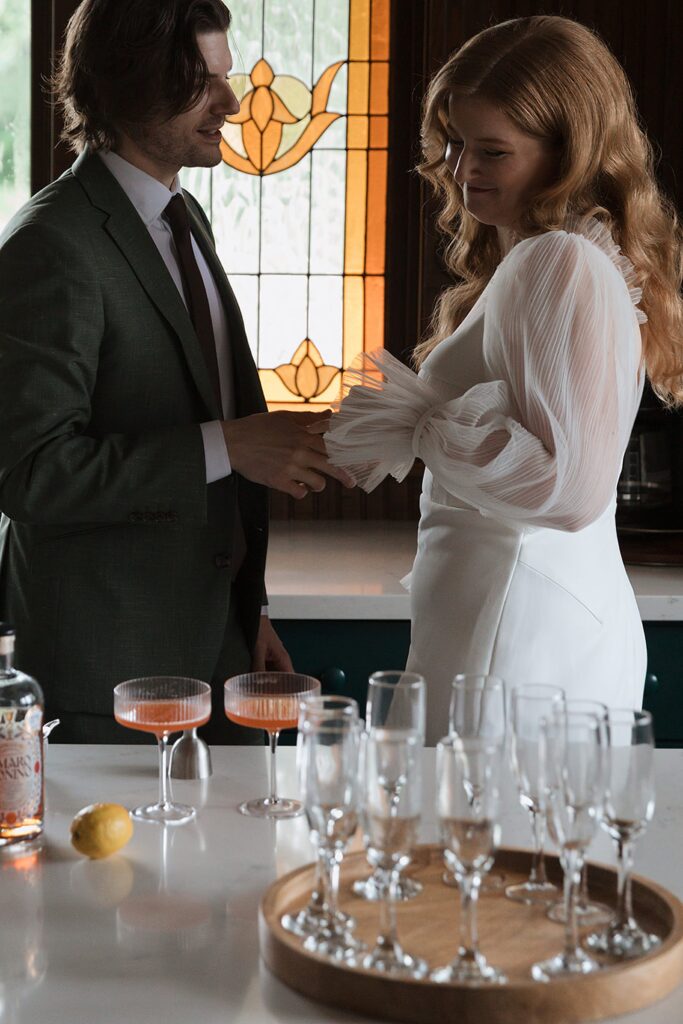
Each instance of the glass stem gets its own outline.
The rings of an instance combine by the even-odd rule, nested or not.
[[[317,849],[316,868],[313,889],[309,904],[309,908],[317,913],[321,913],[326,910],[325,889],[325,866],[326,856],[324,851],[319,848]]]
[[[322,863],[323,867],[324,889],[325,894],[324,898],[331,927],[335,927],[338,914],[338,894],[340,878],[340,856],[336,850],[327,848],[322,850],[324,859]]]
[[[272,732],[268,732],[269,743],[271,755],[270,758],[270,795],[268,799],[268,804],[274,804],[278,803],[276,777],[276,752],[279,735],[279,729]]]
[[[385,893],[380,903],[380,919],[379,932],[376,942],[376,948],[392,958],[400,959],[402,952],[398,942],[396,919],[396,899],[399,874],[396,870],[383,872],[385,879]]]
[[[545,813],[534,807],[530,811],[533,841],[533,850],[531,868],[528,883],[532,885],[543,886],[547,885],[544,851],[545,833]]]
[[[481,877],[478,873],[460,876],[459,881],[461,896],[460,942],[458,960],[476,964],[478,956],[477,906]]]
[[[576,849],[564,849],[563,854],[565,913],[565,944],[564,957],[570,959],[575,959],[578,946],[578,934],[576,910],[576,900],[581,878],[581,871],[583,864],[583,855]]]
[[[159,806],[166,808],[170,806],[168,795],[168,733],[163,733],[158,738],[159,764]]]
[[[588,883],[587,877],[588,875],[587,863],[584,861],[583,867],[581,873],[580,891],[578,897],[578,905],[582,910],[586,910],[589,906]]]
[[[633,918],[631,877],[633,862],[633,841],[622,835],[617,842],[618,866],[618,894],[616,920],[613,927],[619,931],[636,925]]]

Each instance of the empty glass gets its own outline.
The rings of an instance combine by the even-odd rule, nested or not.
[[[510,755],[517,782],[520,802],[530,814],[533,838],[533,854],[529,878],[523,883],[508,886],[504,892],[507,897],[527,904],[552,903],[560,896],[560,889],[546,878],[544,851],[546,823],[540,785],[538,756],[540,725],[543,719],[550,717],[555,706],[564,701],[564,691],[558,686],[539,684],[528,684],[512,688],[510,707]]]
[[[402,731],[420,735],[424,743],[426,716],[426,684],[424,678],[418,674],[395,670],[375,672],[369,678],[366,709],[366,727],[369,732],[377,728]],[[388,877],[381,868],[377,868],[367,879],[359,879],[353,885],[353,893],[367,900],[374,901],[385,899],[388,882]],[[400,872],[394,897],[400,901],[413,898],[422,891],[422,885],[413,879],[401,877]]]
[[[276,757],[277,743],[281,729],[297,727],[300,702],[307,697],[320,694],[320,682],[315,678],[295,673],[265,671],[242,674],[228,679],[224,685],[224,706],[226,717],[237,724],[266,731],[269,742],[270,752],[270,792],[268,796],[249,800],[239,805],[239,811],[246,816],[273,818],[291,818],[303,813],[303,806],[298,800],[277,796]]]
[[[340,868],[346,848],[357,827],[359,808],[359,747],[361,731],[359,723],[346,713],[327,718],[320,717],[302,721],[301,741],[298,752],[300,777],[307,820],[322,863],[326,911],[321,916],[318,928],[304,939],[304,948],[337,959],[353,962],[365,946],[354,937],[348,922],[340,918],[338,907]]]
[[[492,674],[457,674],[452,683],[449,716],[449,735],[457,735],[463,738],[475,738],[486,739],[503,748],[506,741],[506,699],[504,681]],[[480,894],[499,892],[505,885],[504,875],[497,873],[485,876],[480,889]],[[457,882],[452,872],[445,870],[442,880],[447,886],[457,886]]]
[[[653,816],[655,804],[654,769],[654,739],[652,717],[646,710],[618,709],[608,712],[608,728],[610,747],[610,759],[605,802],[601,825],[616,842],[619,868],[617,911],[615,919],[605,930],[588,936],[586,943],[591,949],[624,959],[640,956],[660,944],[659,937],[642,929],[633,916],[631,881],[634,842],[642,835]]]
[[[362,813],[365,846],[369,863],[382,871],[387,879],[384,898],[380,906],[380,930],[374,949],[363,958],[362,966],[392,975],[423,977],[427,972],[427,962],[403,951],[397,936],[395,902],[399,871],[410,862],[413,848],[417,844],[421,805],[421,765],[423,741],[419,734],[388,729],[375,729],[364,737],[364,757]]]
[[[579,946],[575,906],[586,849],[593,837],[601,815],[605,794],[608,760],[603,721],[593,715],[557,709],[552,717],[541,724],[539,744],[539,758],[544,798],[547,802],[548,821],[551,834],[560,849],[560,858],[564,872],[565,914],[565,939],[563,952],[532,966],[531,973],[534,980],[546,982],[557,976],[589,973],[599,969],[599,964]]]
[[[588,870],[585,862],[581,874],[581,882],[575,908],[575,912],[581,926],[590,925],[595,926],[610,922],[614,916],[612,910],[605,904],[590,899],[588,891]],[[572,699],[565,702],[566,709],[570,711],[592,714],[599,718],[603,723],[605,731],[605,741],[608,746],[607,731],[608,707],[599,701]],[[549,908],[547,915],[549,919],[561,924],[565,924],[565,900],[560,900]]]
[[[506,736],[505,686],[502,679],[494,675],[460,673],[452,681],[449,715],[449,735],[457,734],[462,738],[477,738],[487,740],[496,745],[504,747]]]
[[[319,844],[316,848],[317,853],[315,878],[311,896],[307,905],[295,915],[291,914],[282,915],[281,924],[287,930],[304,938],[323,930],[330,914],[325,891],[325,864],[326,854]],[[351,698],[333,695],[307,697],[301,702],[299,717],[299,744],[306,724],[325,720],[330,721],[347,718],[353,721],[358,721],[358,706],[356,701]],[[352,928],[354,923],[350,917],[337,909],[337,920],[341,927]]]
[[[174,803],[170,798],[168,782],[168,739],[171,734],[202,725],[209,721],[211,710],[211,689],[207,683],[192,678],[159,676],[128,680],[114,687],[114,716],[121,725],[154,734],[158,740],[159,763],[159,798],[157,803],[137,807],[131,813],[136,820],[178,824],[184,823],[195,817],[196,812],[193,807]]]
[[[459,952],[453,962],[432,972],[431,979],[437,982],[455,982],[500,984],[507,980],[503,974],[489,963],[479,949],[476,919],[477,900],[482,877],[491,867],[500,838],[499,811],[500,778],[504,754],[501,746],[482,739],[454,736],[443,739],[437,746],[436,765],[437,814],[447,867],[456,875],[461,894],[461,927]]]

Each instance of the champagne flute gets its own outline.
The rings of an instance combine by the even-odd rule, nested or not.
[[[369,732],[376,728],[388,730],[406,730],[420,735],[424,743],[426,723],[426,684],[424,678],[418,674],[395,670],[374,672],[369,679],[366,708],[366,727]],[[385,900],[389,876],[378,866],[369,878],[356,880],[352,887],[354,894],[369,901]],[[422,885],[413,879],[400,877],[400,869],[394,898],[400,901],[413,898],[422,891]]]
[[[490,868],[500,839],[499,810],[500,778],[504,754],[501,746],[480,738],[464,738],[454,735],[445,738],[438,744],[436,763],[437,815],[442,838],[446,865],[456,874],[461,894],[461,934],[458,954],[451,963],[432,972],[431,979],[436,982],[452,982],[502,984],[508,979],[490,964],[479,950],[476,919],[477,900],[482,877]]]
[[[520,803],[530,814],[533,839],[533,854],[529,878],[525,882],[506,887],[505,897],[530,905],[555,902],[560,894],[559,888],[547,879],[545,866],[544,849],[546,822],[539,775],[538,748],[541,721],[551,716],[554,706],[564,703],[564,691],[558,686],[539,684],[528,684],[512,688],[511,692],[510,721],[511,760],[517,780]]]
[[[268,737],[270,749],[270,796],[244,801],[238,808],[241,813],[248,816],[274,818],[291,818],[303,813],[303,806],[298,800],[277,796],[276,767],[276,751],[280,730],[297,727],[300,701],[320,693],[320,682],[309,676],[292,673],[267,671],[242,674],[228,679],[224,685],[224,705],[226,717],[237,724],[253,728],[264,729]]]
[[[318,849],[323,869],[325,900],[325,908],[316,930],[304,939],[304,949],[355,964],[357,955],[367,947],[352,935],[352,922],[341,917],[338,908],[340,868],[347,845],[357,828],[359,806],[359,749],[361,731],[359,722],[350,715],[341,713],[333,717],[315,717],[302,721],[301,741],[298,752],[300,777],[306,814],[312,838]]]
[[[368,861],[376,869],[380,869],[386,878],[385,893],[380,905],[380,931],[373,949],[363,958],[362,966],[394,976],[423,977],[428,973],[426,961],[405,952],[400,945],[397,934],[395,902],[399,871],[410,862],[413,849],[417,842],[421,808],[421,764],[423,741],[419,734],[411,731],[376,728],[365,736],[365,759],[363,778],[363,830]]]
[[[157,803],[137,807],[131,813],[136,820],[181,824],[193,819],[197,813],[193,807],[172,802],[169,793],[168,739],[170,734],[207,724],[211,713],[211,689],[207,683],[190,678],[158,676],[128,680],[114,687],[114,717],[122,726],[155,734],[158,742],[159,762],[159,798]]]
[[[588,890],[588,865],[584,863],[581,875],[581,882],[575,909],[576,914],[582,925],[589,924],[594,926],[610,922],[614,916],[612,911],[606,904],[590,900]],[[609,745],[607,736],[608,728],[608,707],[601,702],[589,700],[572,699],[565,702],[565,706],[567,710],[592,714],[601,720],[605,733],[605,743]],[[563,900],[559,900],[547,910],[547,917],[557,923],[565,924],[565,904]]]
[[[473,738],[486,739],[503,749],[506,741],[506,698],[503,680],[493,675],[460,673],[455,676],[452,683],[449,716],[449,735],[456,735],[462,738]],[[505,886],[504,876],[499,873],[492,875],[488,873],[481,882],[480,895],[498,892]],[[442,879],[444,884],[451,887],[458,886],[454,874],[445,869]]]
[[[590,949],[623,959],[639,956],[658,946],[661,941],[658,936],[647,932],[639,926],[633,915],[631,881],[634,842],[642,835],[653,816],[655,804],[654,769],[654,738],[652,717],[649,712],[630,709],[617,709],[608,711],[608,729],[610,745],[610,762],[604,811],[601,824],[616,843],[618,859],[618,894],[616,918],[605,930],[591,935],[585,940]]]
[[[564,872],[565,914],[565,940],[562,952],[532,966],[531,973],[534,980],[545,982],[559,976],[590,973],[600,969],[600,964],[579,946],[575,904],[586,849],[593,837],[603,808],[608,766],[608,750],[605,744],[604,724],[599,717],[557,708],[550,718],[542,721],[539,739],[539,757],[542,785],[549,815],[548,820],[552,837],[560,848],[560,858]]]
[[[281,924],[287,931],[305,938],[318,932],[323,929],[328,918],[329,910],[325,889],[325,853],[322,846],[317,845],[316,870],[312,893],[308,904],[296,914],[285,914],[281,919]],[[303,732],[308,723],[348,719],[358,722],[358,706],[356,701],[351,698],[334,695],[321,695],[305,698],[300,704],[298,745],[300,748]],[[342,927],[353,928],[355,921],[337,908],[337,919]]]

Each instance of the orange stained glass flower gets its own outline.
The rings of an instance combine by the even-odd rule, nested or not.
[[[238,170],[250,174],[273,174],[293,166],[308,153],[330,125],[342,115],[326,110],[330,92],[336,74],[344,62],[340,61],[328,67],[311,90],[298,80],[288,76],[275,76],[270,64],[263,57],[255,65],[248,80],[244,75],[246,90],[242,97],[239,113],[229,118],[224,128],[221,149],[223,161]],[[234,135],[233,125],[241,127],[241,139]]]
[[[281,365],[275,368],[275,372],[288,390],[294,395],[307,401],[311,401],[326,390],[337,375],[341,372],[338,367],[326,365],[318,349],[310,339],[306,338],[297,348],[290,363]]]

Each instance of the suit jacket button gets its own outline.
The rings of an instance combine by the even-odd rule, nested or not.
[[[221,569],[225,569],[230,568],[231,560],[229,556],[223,553],[219,553],[214,556],[214,564],[216,568]]]

